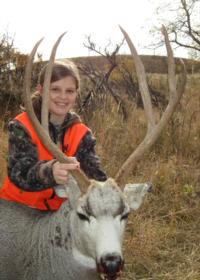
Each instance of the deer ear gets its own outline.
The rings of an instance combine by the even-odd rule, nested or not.
[[[152,187],[151,183],[147,183],[131,184],[131,183],[125,185],[123,192],[125,199],[131,209],[136,210],[140,207],[146,194],[151,191]]]

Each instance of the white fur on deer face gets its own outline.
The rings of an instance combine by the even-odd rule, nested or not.
[[[123,259],[121,250],[124,230],[125,230],[126,219],[129,212],[129,207],[124,199],[121,191],[113,180],[110,179],[103,183],[97,182],[93,182],[88,191],[87,194],[80,198],[76,212],[71,220],[75,229],[76,233],[73,237],[74,241],[74,257],[83,264],[98,269],[99,273],[103,275],[118,275],[123,266]]]

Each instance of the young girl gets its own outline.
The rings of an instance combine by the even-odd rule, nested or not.
[[[95,146],[96,142],[89,128],[82,123],[78,115],[71,111],[75,105],[77,94],[80,84],[78,71],[74,64],[69,60],[64,62],[55,62],[53,67],[49,93],[49,133],[52,140],[61,147],[62,151],[68,156],[73,157],[73,163],[68,164],[59,162],[45,149],[33,128],[25,112],[18,115],[8,125],[9,136],[8,169],[8,175],[5,179],[2,187],[0,190],[0,198],[24,204],[42,210],[57,210],[66,199],[58,197],[55,193],[56,186],[67,184],[69,177],[68,171],[81,168],[88,177],[100,181],[105,181],[107,178],[105,172],[101,170],[99,158],[95,153]],[[37,118],[41,120],[41,96],[43,89],[44,78],[46,65],[40,73],[37,91],[33,96],[33,105]]]

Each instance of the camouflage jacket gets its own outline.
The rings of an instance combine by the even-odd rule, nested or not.
[[[50,187],[56,187],[56,183],[53,177],[52,170],[52,165],[56,160],[47,161],[43,160],[38,160],[37,147],[33,144],[29,135],[21,123],[14,119],[8,124],[9,140],[8,163],[8,175],[11,181],[20,188],[27,191],[37,191],[46,189]],[[89,130],[80,142],[77,152],[75,156],[80,163],[81,168],[89,178],[104,181],[107,179],[105,172],[101,170],[99,157],[95,153],[95,147],[96,141],[90,130]],[[49,131],[51,139],[56,143],[58,142],[63,143],[65,131],[74,123],[79,122],[79,118],[76,114],[68,113],[62,125],[63,126],[56,126],[49,122]]]

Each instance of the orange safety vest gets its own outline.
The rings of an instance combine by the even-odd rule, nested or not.
[[[42,210],[57,210],[66,199],[67,198],[61,198],[56,195],[52,187],[41,191],[36,191],[32,192],[23,190],[18,187],[6,176],[1,189],[0,187],[0,198],[11,201],[13,201],[27,205],[32,208],[36,208]],[[68,128],[66,133],[65,133],[63,146],[64,152],[67,156],[74,156],[77,150],[79,144],[81,140],[85,134],[88,130],[87,126],[81,123],[75,123],[69,128]],[[45,148],[31,124],[26,113],[24,111],[15,118],[26,128],[28,132],[31,137],[33,144],[37,145],[38,153],[38,160],[52,160],[53,158],[52,154]]]

